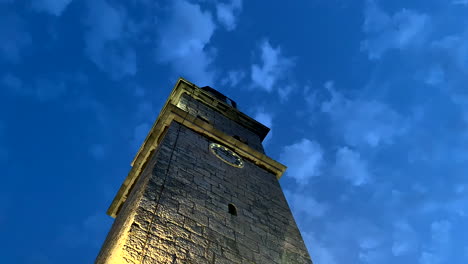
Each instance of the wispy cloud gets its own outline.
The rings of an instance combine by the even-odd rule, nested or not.
[[[333,124],[343,129],[341,133],[345,142],[359,152],[359,157],[364,160],[371,179],[367,187],[377,190],[384,185],[390,186],[380,194],[375,194],[375,198],[388,214],[383,222],[392,222],[393,233],[390,253],[396,258],[422,264],[449,263],[460,261],[461,257],[453,257],[453,251],[460,251],[463,247],[457,243],[458,239],[455,229],[464,230],[463,225],[458,225],[457,221],[465,218],[467,196],[462,184],[467,166],[465,153],[468,147],[467,132],[466,81],[468,50],[465,45],[468,35],[465,26],[467,19],[453,8],[463,8],[446,3],[428,13],[407,9],[396,10],[393,14],[386,11],[374,1],[368,1],[364,29],[366,37],[362,44],[369,58],[380,60],[366,88],[346,94],[332,90],[332,99],[323,104],[321,109],[332,117]],[[349,119],[338,118],[337,109],[347,109]],[[448,12],[455,16],[454,20],[445,19]],[[380,136],[370,136],[369,131]],[[395,60],[402,67],[395,67]],[[361,121],[368,124],[361,127]],[[393,212],[402,209],[397,215]],[[353,135],[353,131],[360,131]]]
[[[170,17],[159,24],[158,29],[158,42],[156,50],[157,60],[162,63],[169,63],[178,76],[182,76],[202,86],[207,85],[213,85],[215,72],[211,67],[216,51],[208,46],[216,28],[212,14],[208,11],[203,11],[199,5],[182,0],[175,0],[171,8]]]
[[[284,147],[280,155],[280,161],[288,165],[287,176],[293,178],[299,184],[307,184],[311,178],[321,175],[321,172],[324,160],[322,147],[316,142],[304,138],[298,142]]]
[[[453,231],[456,225],[451,219],[465,219],[467,195],[461,185],[467,166],[465,153],[468,147],[467,124],[468,103],[465,85],[466,81],[468,50],[462,43],[467,39],[466,29],[451,27],[449,35],[444,35],[445,30],[434,25],[441,25],[442,18],[408,9],[397,10],[392,16],[374,2],[368,2],[366,17],[364,48],[370,58],[379,60],[377,68],[366,85],[361,88],[340,87],[332,82],[326,82],[324,92],[317,90],[312,94],[310,90],[304,91],[318,107],[333,132],[331,142],[320,141],[324,154],[322,172],[327,178],[320,177],[320,181],[330,181],[334,186],[324,190],[314,190],[314,197],[330,197],[333,190],[339,194],[327,201],[326,219],[331,219],[335,216],[349,219],[348,223],[335,222],[316,228],[304,227],[305,232],[315,233],[313,241],[329,254],[314,256],[314,247],[310,246],[312,257],[331,258],[334,262],[350,261],[357,263],[385,263],[397,260],[423,264],[453,263],[452,250],[461,248]],[[364,225],[377,226],[386,230],[368,230],[355,234],[351,230]],[[360,188],[348,188],[332,180],[342,178],[345,184]],[[334,244],[333,240],[346,241],[347,249],[338,248],[343,242]],[[382,216],[369,216],[369,212],[379,212]],[[395,60],[401,64],[410,66],[394,67]],[[361,222],[360,214],[368,218]],[[295,164],[293,160],[285,164]],[[377,242],[368,238],[378,238]],[[388,53],[395,56],[383,56]]]
[[[425,43],[425,39],[430,29],[430,18],[425,14],[416,12],[411,10],[403,9],[395,14],[391,15],[382,10],[375,0],[368,0],[365,13],[365,18],[363,30],[368,36],[361,44],[361,49],[367,52],[369,59],[378,59],[387,51],[393,49],[404,49],[408,47],[421,45]]]
[[[324,245],[324,243],[316,238],[316,235],[311,232],[302,232],[302,235],[307,247],[312,259],[314,263],[323,264],[338,264],[335,256],[335,252],[330,249],[329,245]]]
[[[412,226],[408,222],[403,220],[400,220],[394,224],[392,252],[394,256],[403,256],[412,253],[417,250],[418,244],[418,235]]]
[[[455,5],[460,5],[467,6],[468,4],[468,0],[454,0],[451,2]]]
[[[46,12],[59,17],[66,8],[72,1],[73,0],[35,0],[33,4],[33,6],[36,10]]]
[[[419,260],[419,264],[437,264],[448,263],[450,258],[448,254],[449,254],[449,247],[452,225],[449,221],[445,220],[436,221],[431,224],[431,239],[429,244],[428,242],[427,248],[422,251]]]
[[[136,52],[132,46],[129,39],[134,36],[135,33],[132,22],[123,9],[111,4],[106,0],[97,0],[95,1],[88,1],[88,13],[86,18],[86,22],[88,29],[85,38],[86,47],[85,51],[91,61],[93,61],[99,69],[109,74],[114,79],[120,79],[126,76],[132,76],[136,74],[137,70],[137,63]]]
[[[442,246],[447,244],[450,240],[450,233],[452,228],[452,224],[448,221],[446,220],[442,220],[440,221],[436,221],[431,224],[431,230],[432,238],[433,242],[438,244]]]
[[[406,120],[395,111],[387,105],[374,99],[365,99],[357,98],[352,100],[347,98],[335,89],[333,83],[328,82],[325,86],[331,95],[331,99],[327,101],[323,101],[321,105],[321,110],[331,118],[336,131],[343,137],[346,143],[352,146],[359,147],[367,146],[372,147],[377,147],[383,144],[392,144],[398,136],[402,135],[406,129]]]
[[[418,262],[420,264],[438,264],[442,263],[439,256],[436,255],[432,253],[424,251],[421,255]]]
[[[346,258],[353,263],[386,263],[385,261],[391,258],[390,253],[385,246],[386,242],[385,233],[374,224],[364,219],[354,218],[348,218],[335,221],[331,220],[324,224],[320,223],[320,227],[314,228],[307,227],[303,228],[304,232],[304,238],[308,245],[309,249],[314,261],[318,262],[320,260],[325,261],[322,263],[339,263]],[[309,228],[321,231],[307,231]],[[319,248],[314,248],[315,242]],[[347,246],[343,248],[343,242]]]
[[[242,7],[242,0],[230,0],[230,2],[228,3],[218,3],[216,7],[216,14],[218,21],[227,29],[225,30],[231,31],[235,29],[236,27],[236,21]]]
[[[284,192],[289,204],[291,208],[295,213],[296,217],[300,217],[302,223],[305,224],[310,220],[314,218],[319,218],[323,217],[328,209],[327,205],[319,202],[315,199],[308,193],[302,193],[298,191],[293,191],[285,190]]]
[[[425,82],[429,85],[436,86],[440,85],[446,81],[445,78],[445,73],[440,65],[434,65],[429,68],[424,77]]]
[[[235,87],[246,77],[246,73],[244,71],[240,70],[236,71],[237,70],[232,70],[227,72],[226,77],[224,77],[221,81],[221,85],[226,85],[230,87]]]
[[[425,50],[425,54],[432,54],[434,59],[436,59],[438,63],[443,63],[445,69],[440,69],[440,74],[444,74],[443,70],[453,78],[453,75],[458,75],[458,78],[450,82],[459,80],[460,76],[460,73],[467,73],[468,48],[466,45],[468,38],[468,30],[460,33],[455,34],[447,35],[439,39],[432,41],[430,46]]]
[[[335,164],[333,168],[333,171],[336,177],[342,177],[347,180],[351,182],[353,185],[358,186],[368,183],[371,179],[371,172],[369,171],[369,167],[367,163],[361,156],[358,152],[347,147],[341,147],[336,153]]]
[[[264,90],[268,92],[272,92],[273,90],[278,89],[278,82],[285,79],[288,76],[289,72],[295,63],[292,58],[286,57],[282,54],[280,47],[273,47],[268,40],[264,40],[259,46],[260,50],[260,63],[252,65],[251,70],[251,79],[254,86]]]
[[[273,121],[272,123],[273,118],[272,114],[262,110],[263,111],[259,111],[254,115],[254,119],[258,121],[264,125],[270,128],[273,126]]]

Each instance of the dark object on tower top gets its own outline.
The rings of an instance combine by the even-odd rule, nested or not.
[[[203,86],[205,87],[201,87],[201,89],[210,93],[216,97],[216,98],[237,109],[237,103],[220,92],[209,86]]]

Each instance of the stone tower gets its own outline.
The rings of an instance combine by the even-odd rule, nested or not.
[[[95,262],[116,264],[125,263],[191,263],[195,264],[236,263],[259,263],[272,264],[276,263],[301,264],[312,263],[300,234],[278,182],[286,167],[265,155],[262,143],[269,129],[238,110],[235,102],[210,87],[200,88],[183,79],[179,79],[166,103],[132,163],[132,168],[113,201],[107,213],[116,219]]]

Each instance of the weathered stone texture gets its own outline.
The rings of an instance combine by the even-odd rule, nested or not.
[[[183,126],[173,122],[158,149],[142,174],[118,216],[101,251],[96,263],[272,263],[311,263],[309,256],[276,177],[272,174],[246,160],[244,168],[233,167],[223,162],[211,153],[209,149],[210,140]],[[121,256],[122,262],[106,262],[113,253]],[[237,217],[228,213],[228,206],[231,202],[237,208]],[[115,242],[119,236],[126,238],[120,244]]]
[[[264,154],[264,150],[259,136],[243,126],[233,121],[219,112],[215,111],[211,108],[203,103],[195,99],[187,94],[183,94],[180,99],[180,101],[177,106],[182,109],[194,116],[198,116],[210,122],[214,126],[218,129],[227,134],[233,136],[238,136],[246,142],[243,142],[247,144],[252,148]]]

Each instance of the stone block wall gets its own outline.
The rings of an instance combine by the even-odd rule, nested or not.
[[[173,122],[169,128],[158,149],[142,174],[118,216],[98,257],[96,263],[219,263],[230,263],[301,264],[312,263],[276,177],[246,160],[244,168],[233,167],[218,159],[209,149],[210,140],[180,124]],[[228,204],[232,204],[236,207],[237,215],[233,215],[228,212]]]
[[[205,119],[218,129],[223,132],[229,135],[234,136],[238,136],[246,141],[245,143],[254,149],[262,153],[264,153],[262,142],[258,135],[241,125],[230,119],[201,102],[195,99],[187,94],[183,94],[180,99],[180,102],[176,105],[182,109],[194,116],[199,116]]]

